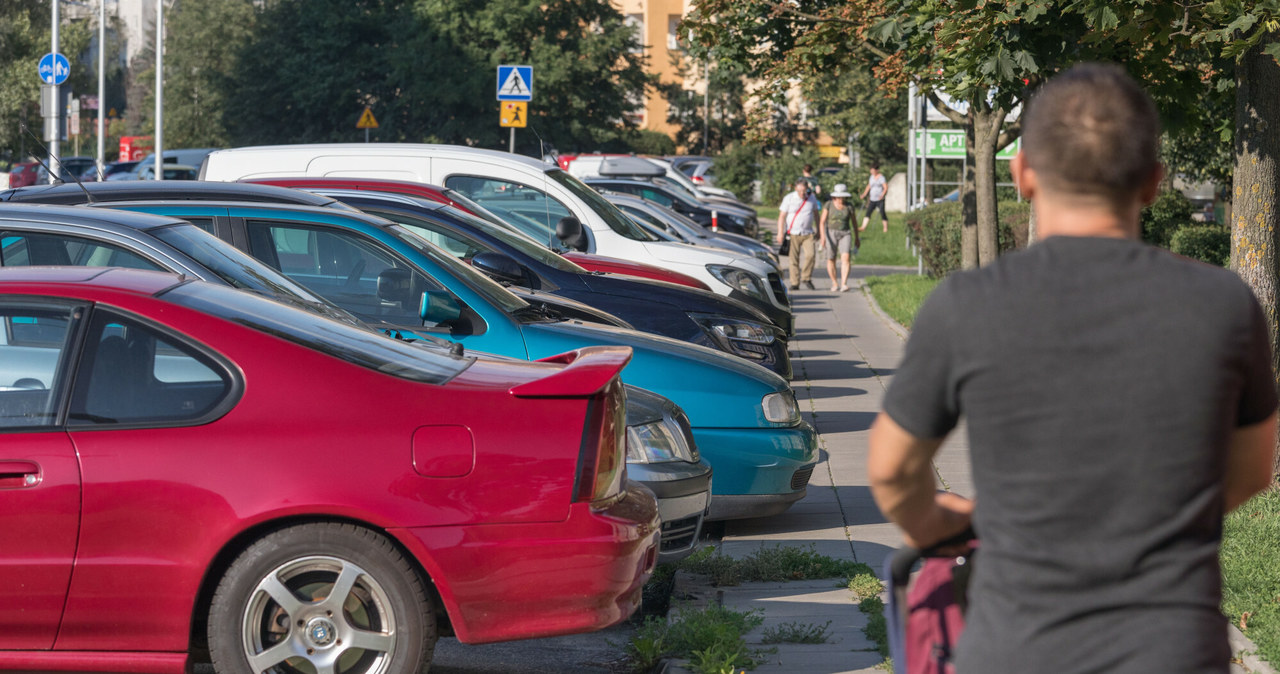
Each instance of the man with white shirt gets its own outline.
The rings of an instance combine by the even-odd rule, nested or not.
[[[789,264],[790,289],[798,289],[802,283],[807,289],[814,289],[811,277],[815,261],[815,226],[821,205],[810,193],[807,180],[802,177],[794,183],[795,190],[785,196],[779,208],[776,238],[777,245],[781,245],[786,235],[790,235]]]

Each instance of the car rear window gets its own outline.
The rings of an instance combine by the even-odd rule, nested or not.
[[[190,282],[175,286],[161,293],[165,300],[228,320],[366,368],[403,379],[437,385],[444,384],[465,370],[476,359],[453,354],[448,348],[432,342],[409,342],[396,339],[379,332],[323,317],[317,314],[278,303],[261,296],[207,283]]]

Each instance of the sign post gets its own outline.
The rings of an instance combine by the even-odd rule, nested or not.
[[[501,102],[500,111],[500,126],[510,128],[509,152],[515,154],[515,127],[524,128],[527,123],[527,102],[532,101],[533,89],[533,75],[532,66],[524,65],[499,65],[497,69],[497,100]],[[520,107],[509,107],[514,104]]]
[[[60,101],[59,85],[63,84],[69,75],[69,61],[59,51],[59,3],[55,0],[52,4],[51,29],[51,52],[43,57],[38,64],[38,73],[43,83],[51,86],[50,101]],[[61,175],[59,158],[60,154],[59,142],[61,134],[61,106],[55,106],[52,117],[46,116],[44,125],[46,139],[49,143],[49,183],[54,185]],[[51,129],[53,138],[49,138]]]
[[[365,133],[365,142],[369,143],[369,130],[378,128],[378,123],[372,112],[370,107],[366,106],[361,116],[356,125],[357,129],[363,129]]]

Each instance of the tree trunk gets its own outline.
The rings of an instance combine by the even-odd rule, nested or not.
[[[995,162],[996,146],[1005,115],[1004,110],[987,108],[984,100],[983,105],[973,108],[976,207],[978,248],[978,261],[981,266],[989,265],[997,259],[999,252],[997,225],[998,215]]]
[[[961,268],[966,270],[978,268],[980,259],[979,248],[976,178],[976,149],[978,145],[975,138],[974,106],[971,102],[969,111],[965,117],[964,129],[966,138],[965,152],[966,157],[960,197],[962,205],[961,254]]]
[[[1272,353],[1273,376],[1280,368],[1280,349],[1277,343],[1277,323],[1279,306],[1277,255],[1280,250],[1280,209],[1275,208],[1280,152],[1280,100],[1274,92],[1280,91],[1280,64],[1262,51],[1265,42],[1250,50],[1236,68],[1237,92],[1235,119],[1235,161],[1233,181],[1231,265],[1252,289],[1261,305],[1268,324]],[[1272,42],[1280,37],[1273,33],[1269,37]]]

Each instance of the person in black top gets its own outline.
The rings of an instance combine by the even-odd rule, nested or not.
[[[922,307],[870,438],[868,469],[873,495],[886,516],[901,527],[908,543],[919,548],[949,538],[972,524],[981,541],[969,586],[967,624],[954,655],[958,673],[1227,673],[1230,653],[1222,604],[1218,552],[1224,515],[1270,484],[1276,439],[1276,390],[1266,323],[1252,292],[1234,273],[1177,256],[1140,242],[1139,213],[1155,196],[1164,171],[1157,160],[1159,125],[1153,104],[1140,87],[1116,66],[1079,65],[1054,78],[1031,100],[1024,118],[1023,150],[1010,165],[1020,191],[1032,201],[1043,240],[982,269],[952,274]],[[961,417],[967,421],[975,500],[937,491],[930,459]]]

